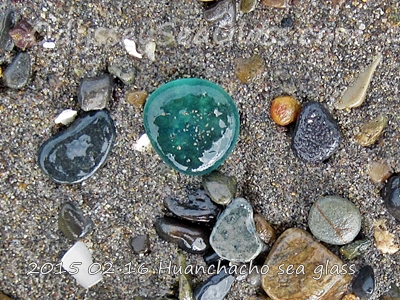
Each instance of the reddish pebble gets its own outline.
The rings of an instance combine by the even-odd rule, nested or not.
[[[25,49],[33,47],[36,44],[37,40],[35,35],[35,31],[31,24],[29,23],[24,19],[23,19],[12,29],[9,32],[9,34],[12,38],[16,46],[22,49]]]
[[[273,100],[270,109],[270,115],[273,121],[277,124],[283,126],[290,124],[296,120],[301,110],[301,105],[294,97],[290,96],[279,96]]]

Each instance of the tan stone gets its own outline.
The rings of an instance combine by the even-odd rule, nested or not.
[[[258,55],[254,55],[253,57],[247,59],[245,58],[239,58],[235,60],[235,74],[240,81],[242,83],[246,84],[250,82],[251,80],[257,76],[262,74],[265,68],[265,63],[262,57]]]
[[[146,100],[148,95],[146,91],[138,91],[132,90],[134,91],[129,91],[126,95],[126,101],[131,104],[135,107],[138,108],[142,108]]]
[[[399,247],[395,241],[395,235],[389,232],[386,227],[386,222],[384,219],[380,219],[374,223],[374,236],[376,244],[377,249],[383,253],[386,254],[393,254],[399,251],[400,249]]]
[[[278,238],[270,252],[264,264],[265,268],[261,270],[262,272],[262,286],[265,292],[274,300],[297,300],[302,299],[325,300],[340,300],[347,289],[347,287],[351,280],[351,275],[356,271],[348,265],[343,263],[340,259],[321,244],[316,241],[308,232],[298,228],[292,228],[287,230]]]
[[[260,238],[264,243],[271,246],[276,239],[276,236],[275,231],[263,216],[259,214],[255,214],[253,218],[255,223],[256,229],[257,232]]]
[[[373,161],[369,166],[368,169],[368,173],[370,177],[371,180],[375,183],[380,183],[384,181],[389,178],[392,173],[391,167],[387,164],[382,162]]]
[[[345,295],[342,299],[343,300],[357,300],[357,296],[356,296],[353,294],[347,294],[349,295]]]
[[[280,8],[286,8],[287,6],[286,1],[284,0],[263,0],[262,3],[264,5],[269,7]]]

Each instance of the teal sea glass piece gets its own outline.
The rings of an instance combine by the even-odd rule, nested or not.
[[[144,124],[146,132],[155,150],[168,165],[185,174],[192,175],[201,175],[213,171],[224,161],[234,148],[238,137],[240,123],[237,108],[232,99],[221,87],[209,81],[195,78],[187,78],[172,81],[163,85],[153,92],[148,99],[144,108]]]

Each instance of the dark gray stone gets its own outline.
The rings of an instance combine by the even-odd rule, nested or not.
[[[181,220],[169,217],[163,217],[156,220],[154,225],[157,233],[161,238],[169,242],[175,243],[182,249],[190,253],[197,254],[204,254],[209,248],[209,234],[207,230],[204,226],[200,226],[182,221]]]
[[[400,177],[399,175],[395,175],[390,178],[389,179],[382,190],[381,194],[384,200],[389,213],[398,221],[400,222]]]
[[[297,156],[307,162],[315,163],[324,161],[334,154],[338,149],[342,136],[339,127],[328,109],[321,104],[316,102],[310,102],[304,106],[298,118],[295,129],[294,135],[292,141],[292,148]]]
[[[82,238],[88,234],[93,230],[94,225],[92,221],[89,216],[85,217],[82,211],[78,208],[71,202],[66,202],[62,204],[58,217],[58,224],[60,229],[66,237],[72,240],[78,240]]]
[[[132,249],[136,254],[145,253],[149,251],[150,242],[147,234],[143,234],[145,235],[139,235],[135,237],[133,237],[130,241],[130,245]]]
[[[235,178],[231,176],[227,176],[222,173],[218,171],[214,171],[208,174],[207,174],[202,177],[202,184],[206,192],[214,202],[218,204],[225,205],[229,204],[236,195],[237,186],[237,182]]]
[[[223,300],[228,293],[235,279],[233,276],[226,273],[223,268],[219,273],[211,277],[197,288],[194,293],[195,300]]]
[[[207,21],[212,22],[216,22],[217,26],[223,29],[229,29],[233,27],[236,21],[236,2],[233,0],[223,0],[216,3],[216,5],[205,10],[204,17]]]
[[[105,74],[97,77],[86,78],[82,80],[79,90],[78,99],[79,103],[81,107],[84,111],[99,110],[106,108],[111,98],[113,85],[112,79],[109,74]]]
[[[4,58],[4,54],[12,50],[14,46],[13,40],[9,34],[9,31],[11,27],[12,23],[12,13],[10,9],[9,9],[4,12],[4,13],[0,14],[0,63],[2,63]]]
[[[39,164],[44,173],[57,183],[77,183],[87,179],[95,173],[105,162],[113,146],[116,134],[114,123],[107,110],[101,110],[87,113],[77,119],[65,130],[53,136],[42,145],[39,152]]]
[[[237,198],[230,203],[219,217],[210,237],[210,243],[215,252],[222,258],[234,262],[248,262],[256,258],[263,248],[263,244],[256,231],[255,224],[253,218],[253,210],[249,202],[242,198]]]
[[[356,206],[348,200],[337,196],[326,196],[315,201],[310,210],[308,221],[309,227],[313,235],[318,239],[324,242],[335,245],[343,245],[352,242],[359,232],[361,228],[361,216]]]
[[[177,216],[190,221],[197,222],[207,223],[215,221],[221,209],[215,204],[211,200],[205,193],[204,190],[199,190],[193,194],[189,195],[184,201],[168,197],[164,201],[164,206],[171,212]]]
[[[30,78],[31,74],[31,60],[29,54],[24,52],[22,52],[17,55],[9,66],[5,69],[3,76],[3,80],[5,85],[10,88],[16,89],[20,89],[24,87],[28,82]]]
[[[355,278],[352,285],[352,290],[354,294],[362,300],[364,299],[368,299],[373,295],[375,288],[375,280],[373,268],[370,266],[363,266],[365,267],[361,268],[358,274]]]

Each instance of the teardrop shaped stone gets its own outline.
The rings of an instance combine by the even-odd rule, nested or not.
[[[58,224],[60,229],[66,237],[72,240],[78,240],[82,238],[92,231],[94,225],[92,221],[89,216],[85,217],[81,209],[77,208],[72,202],[65,202],[61,207],[58,217]]]
[[[219,273],[211,277],[197,288],[194,293],[195,300],[223,300],[229,291],[235,279],[232,275],[226,273],[223,268]]]
[[[53,136],[42,145],[39,152],[39,164],[44,173],[57,183],[77,183],[87,179],[95,173],[105,162],[112,148],[116,135],[114,123],[107,110],[88,112],[77,119],[65,130]]]
[[[297,156],[307,162],[314,163],[323,161],[327,159],[336,152],[342,139],[342,135],[338,126],[332,115],[327,108],[317,102],[310,102],[303,107],[297,121],[294,134],[292,141],[292,148]]]
[[[163,239],[169,242],[175,243],[182,249],[190,253],[197,254],[202,254],[206,252],[209,248],[209,234],[203,225],[203,227],[188,223],[174,218],[168,217],[164,217],[162,218],[158,218],[155,222],[155,228],[158,235]]]
[[[213,203],[209,197],[206,194],[204,190],[199,190],[190,195],[183,201],[169,197],[164,199],[164,206],[171,212],[177,216],[190,221],[206,223],[211,222],[215,222],[217,217],[220,212],[220,207]]]
[[[253,210],[249,202],[243,198],[236,198],[229,204],[217,220],[210,237],[210,243],[215,252],[222,258],[234,262],[248,262],[255,258],[262,251],[263,245],[256,231],[255,224],[253,218]]]
[[[361,268],[358,274],[355,278],[352,285],[352,290],[354,294],[362,299],[369,299],[372,295],[374,293],[375,287],[375,281],[373,268],[370,266],[363,266],[365,267]]]
[[[389,212],[396,220],[400,222],[400,177],[399,175],[395,175],[390,178],[382,190],[381,194],[385,202],[387,208]]]

